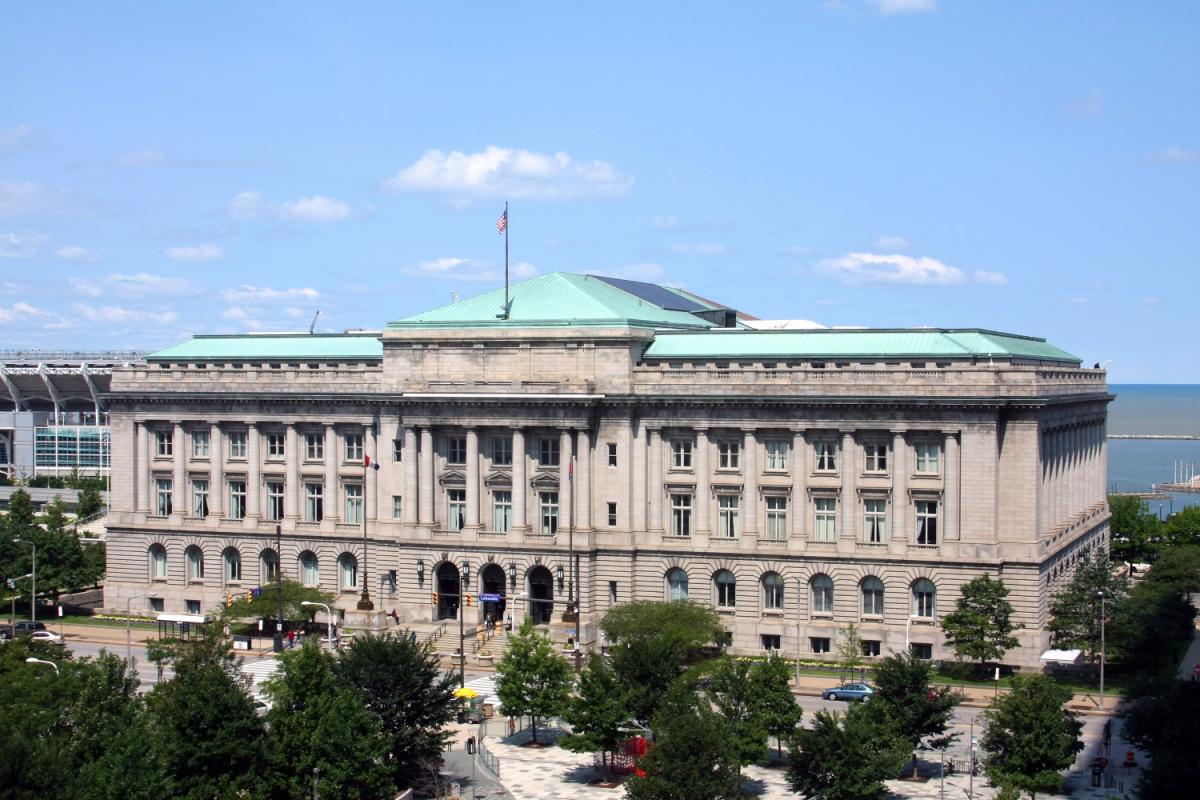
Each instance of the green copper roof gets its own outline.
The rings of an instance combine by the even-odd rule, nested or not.
[[[701,329],[712,327],[710,323],[690,313],[666,310],[591,276],[563,273],[550,273],[511,286],[509,292],[511,312],[507,320],[498,318],[504,302],[504,292],[502,288],[465,300],[440,307],[389,323],[392,329],[461,327],[622,326]]]
[[[1042,339],[982,330],[915,329],[911,330],[821,330],[775,331],[725,330],[702,333],[660,333],[645,352],[646,359],[695,358],[746,358],[763,357],[786,358],[952,358],[991,357],[1060,361],[1078,363],[1079,358],[1048,343]]]
[[[376,336],[343,334],[272,334],[268,335],[201,335],[147,356],[147,361],[250,360],[336,360],[382,360],[382,343]]]

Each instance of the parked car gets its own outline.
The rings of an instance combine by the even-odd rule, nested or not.
[[[59,645],[65,645],[64,637],[57,633],[47,630],[39,630],[32,633],[31,640],[36,641]]]
[[[873,693],[873,689],[868,685],[864,683],[847,683],[840,686],[827,689],[822,693],[822,698],[827,700],[866,701]]]
[[[19,635],[31,633],[37,631],[46,630],[45,623],[38,621],[22,620],[16,622],[14,626],[15,633]]]
[[[8,641],[12,639],[14,635],[13,630],[11,625],[5,624],[0,626],[0,641]]]

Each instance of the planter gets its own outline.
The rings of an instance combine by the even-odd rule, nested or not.
[[[479,665],[484,666],[489,666],[493,665],[494,660],[494,656],[489,654],[490,655],[478,654],[477,659]]]

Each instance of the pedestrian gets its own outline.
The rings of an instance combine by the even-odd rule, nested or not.
[[[288,630],[288,649],[294,648],[296,636],[295,629]]]
[[[515,733],[515,720],[511,717],[509,717],[508,722],[508,734],[511,738]]]

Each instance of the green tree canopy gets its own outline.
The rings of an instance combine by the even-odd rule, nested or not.
[[[103,509],[103,499],[100,491],[94,483],[88,482],[80,492],[78,504],[77,515],[79,519],[85,519],[99,512]]]
[[[1126,712],[1122,736],[1150,755],[1150,763],[1143,765],[1137,791],[1141,798],[1179,798],[1193,796],[1200,781],[1200,760],[1195,757],[1194,743],[1200,733],[1197,722],[1200,718],[1200,682],[1168,679],[1159,681],[1141,689]]]
[[[739,659],[726,656],[719,660],[707,683],[706,692],[717,711],[726,721],[739,765],[745,766],[762,760],[767,754],[768,734],[760,690],[755,679],[755,663],[749,659]]]
[[[776,739],[777,755],[781,749],[781,743],[790,739],[802,720],[803,710],[797,702],[790,685],[791,667],[785,659],[773,656],[755,663],[752,678],[757,705],[766,731]]]
[[[1184,545],[1166,549],[1160,554],[1145,577],[1144,583],[1158,585],[1179,594],[1194,593],[1200,592],[1200,545]]]
[[[844,715],[822,710],[817,712],[811,729],[800,728],[796,731],[791,744],[791,762],[787,775],[791,789],[812,800],[881,800],[887,795],[884,781],[897,776],[908,757],[908,741],[897,733],[891,722],[872,702],[851,707]]]
[[[1010,634],[1021,627],[1010,620],[1014,609],[1007,599],[1009,591],[1002,580],[993,580],[989,575],[981,575],[963,585],[954,611],[942,618],[941,625],[947,644],[952,645],[958,657],[971,659],[983,663],[1000,660],[1009,649],[1017,646],[1019,640]]]
[[[960,694],[953,692],[946,687],[933,688],[930,684],[930,664],[910,652],[894,653],[881,660],[875,670],[875,691],[869,704],[873,710],[887,720],[898,735],[904,739],[913,751],[925,737],[932,737],[931,746],[940,747],[949,743],[954,734],[946,735],[953,711],[962,698]],[[916,765],[914,753],[913,768],[915,773]]]
[[[1085,550],[1068,584],[1053,597],[1050,607],[1051,618],[1047,626],[1056,647],[1082,649],[1089,660],[1095,661],[1100,651],[1101,628],[1100,623],[1101,604],[1099,596],[1102,591],[1105,598],[1105,609],[1109,619],[1118,621],[1129,615],[1129,582],[1123,570],[1115,570],[1103,551]],[[1120,636],[1110,638],[1107,642],[1109,657],[1122,651]],[[1109,631],[1115,634],[1121,630],[1119,625]]]
[[[389,635],[357,637],[334,665],[338,676],[359,690],[367,700],[367,707],[379,720],[390,742],[387,758],[393,781],[399,789],[414,788],[420,776],[436,774],[441,765],[444,746],[452,734],[447,728],[459,708],[459,701],[453,696],[455,681],[453,674],[441,672],[438,657],[426,645],[415,642],[405,633],[398,636]]]
[[[1160,552],[1164,551],[1169,548],[1200,545],[1200,506],[1193,505],[1171,515],[1166,520],[1162,525],[1162,539],[1159,545]]]
[[[281,581],[271,581],[261,587],[256,596],[251,589],[244,589],[232,595],[233,602],[219,613],[224,620],[234,620],[254,618],[266,618],[273,619],[278,616],[281,602],[284,620],[312,619],[323,610],[315,606],[301,606],[302,602],[319,602],[332,606],[334,599],[332,594],[294,581],[285,579]]]
[[[609,764],[609,754],[616,751],[621,741],[629,735],[624,732],[630,716],[625,700],[625,689],[615,671],[604,657],[593,653],[580,674],[577,693],[569,701],[563,714],[564,719],[571,725],[572,733],[559,741],[560,746],[573,752],[600,752],[605,766]]]
[[[1111,537],[1111,558],[1125,562],[1145,562],[1151,560],[1154,550],[1154,544],[1160,533],[1160,523],[1157,517],[1148,510],[1148,504],[1140,498],[1131,496],[1109,495],[1108,502],[1112,516],[1110,521]]]
[[[998,697],[984,714],[985,731],[980,745],[986,754],[986,772],[994,784],[1020,792],[1026,792],[1035,798],[1038,792],[1050,793],[1060,791],[1062,784],[1061,771],[1069,768],[1083,745],[1079,737],[1082,726],[1074,714],[1062,708],[1072,697],[1071,692],[1045,675],[1015,677],[1012,692]]]
[[[573,681],[572,670],[564,658],[556,652],[549,638],[537,632],[527,620],[515,635],[510,636],[508,650],[497,665],[498,676],[496,689],[506,716],[531,716],[532,741],[537,742],[537,719],[561,714],[566,708]]]
[[[647,601],[635,601],[614,606],[602,618],[600,625],[608,640],[615,643],[626,643],[648,639],[665,640],[677,643],[686,651],[720,641],[725,634],[719,617],[713,609],[688,601],[663,602]]]

